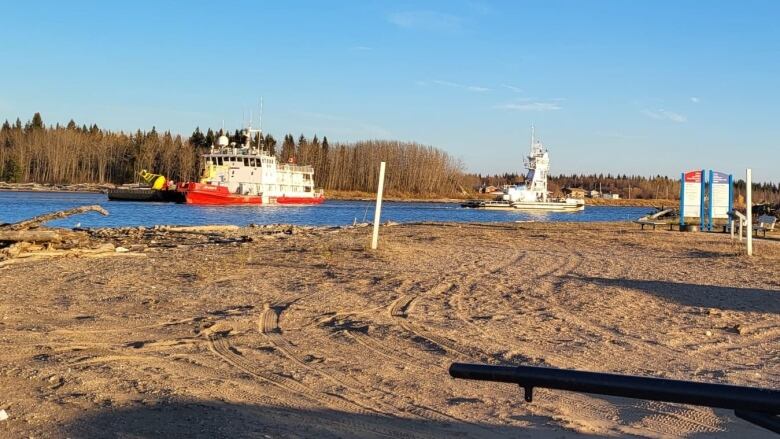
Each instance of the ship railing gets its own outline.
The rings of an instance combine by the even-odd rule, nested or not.
[[[680,380],[593,372],[531,366],[502,366],[460,363],[452,363],[448,373],[455,378],[518,384],[524,391],[525,402],[532,402],[534,387],[666,402],[688,404],[732,410],[737,417],[780,434],[780,390],[765,388],[696,382]]]
[[[313,167],[309,165],[303,165],[283,164],[277,164],[277,170],[282,170],[296,172],[305,172],[303,173],[313,172]]]

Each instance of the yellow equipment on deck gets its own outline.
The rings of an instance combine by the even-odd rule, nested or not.
[[[161,190],[166,189],[166,185],[167,181],[166,177],[156,174],[151,173],[146,170],[141,170],[139,174],[144,181],[152,187],[150,188],[157,190]]]

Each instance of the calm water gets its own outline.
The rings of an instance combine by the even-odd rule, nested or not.
[[[53,226],[72,227],[79,223],[83,227],[120,226],[131,226],[163,224],[187,225],[226,224],[247,225],[251,223],[262,224],[282,223],[304,225],[342,225],[373,220],[373,202],[359,201],[328,201],[318,206],[262,206],[210,207],[165,203],[120,202],[108,201],[105,194],[71,193],[0,192],[0,223],[16,221],[44,213],[84,205],[99,204],[111,213],[105,217],[92,212],[48,223]],[[461,208],[457,203],[417,203],[383,202],[382,222],[390,220],[397,222],[442,221],[467,222],[557,221],[576,221],[580,222],[633,220],[653,210],[649,208],[588,206],[583,212],[571,213],[534,213],[518,211],[487,211]]]

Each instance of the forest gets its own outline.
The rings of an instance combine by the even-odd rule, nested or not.
[[[32,182],[48,184],[91,183],[108,183],[119,184],[139,181],[138,174],[143,168],[161,174],[175,181],[197,179],[201,168],[200,155],[206,152],[222,132],[209,129],[204,133],[198,128],[187,138],[167,132],[160,133],[155,129],[130,133],[108,131],[95,125],[78,125],[73,119],[66,125],[46,126],[40,114],[36,113],[31,120],[23,124],[19,118],[13,123],[5,121],[0,128],[0,182]],[[291,162],[314,167],[317,185],[327,190],[370,192],[376,191],[379,161],[387,161],[386,189],[389,195],[416,197],[440,197],[463,196],[463,163],[440,149],[411,142],[375,140],[330,144],[326,138],[285,135],[280,145],[271,134],[255,137],[252,141],[284,163]],[[244,144],[241,131],[225,134],[233,141]]]
[[[29,121],[4,122],[0,128],[0,182],[32,182],[49,184],[94,183],[120,184],[138,181],[138,171],[145,169],[165,175],[175,181],[197,179],[201,166],[200,155],[207,151],[222,131],[209,129],[204,132],[197,127],[189,137],[151,130],[128,133],[102,129],[95,125],[79,125],[72,120],[64,126],[57,124],[46,126],[40,114],[36,113]],[[392,196],[423,198],[471,196],[483,186],[522,183],[523,177],[516,174],[508,174],[486,176],[465,172],[464,163],[441,149],[416,143],[385,140],[368,140],[349,143],[329,143],[327,138],[285,135],[280,143],[270,133],[254,138],[253,142],[284,163],[291,161],[314,167],[316,183],[326,190],[352,192],[372,192],[376,190],[379,161],[387,161],[386,191]],[[556,195],[566,186],[619,194],[621,198],[650,199],[678,199],[680,187],[679,180],[665,176],[638,176],[602,174],[549,176],[549,188]],[[780,185],[772,183],[754,183],[754,201],[780,203]],[[737,197],[745,193],[745,181],[739,180],[734,183]],[[242,132],[224,133],[233,141],[243,144]]]

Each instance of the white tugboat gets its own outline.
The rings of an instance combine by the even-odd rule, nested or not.
[[[483,200],[472,200],[462,204],[463,207],[487,209],[495,209],[508,210],[513,209],[555,211],[566,211],[570,212],[584,210],[584,200],[572,198],[551,198],[547,188],[547,176],[549,169],[549,154],[541,142],[535,138],[534,131],[532,126],[531,139],[531,147],[530,154],[525,158],[524,163],[528,171],[526,175],[524,184],[507,186],[502,190],[502,194],[498,195],[494,200],[487,201]]]

